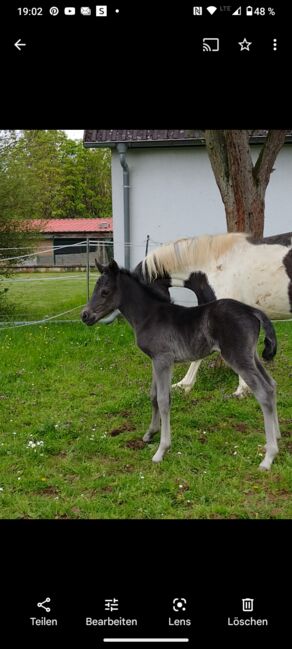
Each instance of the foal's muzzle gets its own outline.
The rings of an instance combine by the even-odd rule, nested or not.
[[[96,318],[95,314],[91,312],[87,309],[85,307],[81,313],[81,318],[83,322],[84,323],[89,326],[94,324],[96,322]]]

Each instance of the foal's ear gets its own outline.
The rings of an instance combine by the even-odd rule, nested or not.
[[[109,264],[108,268],[112,273],[117,274],[119,271],[119,267],[117,263],[114,259],[112,259]]]
[[[95,259],[95,264],[98,271],[102,274],[104,271],[106,267],[107,266],[104,266],[100,263],[98,262],[96,258]]]

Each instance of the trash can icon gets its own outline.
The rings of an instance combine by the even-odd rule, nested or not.
[[[249,598],[245,598],[243,599],[242,600],[242,610],[246,612],[251,612],[253,611],[253,607],[254,599]]]

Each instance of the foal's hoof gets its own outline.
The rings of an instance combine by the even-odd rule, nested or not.
[[[160,453],[157,452],[153,457],[152,460],[154,463],[158,463],[162,461],[164,456]]]
[[[143,437],[144,438],[142,438],[145,443],[148,443],[152,441],[153,435],[154,433],[147,432]]]
[[[271,467],[271,463],[270,465],[265,464],[265,461],[264,461],[259,465],[259,469],[262,471],[269,471]]]

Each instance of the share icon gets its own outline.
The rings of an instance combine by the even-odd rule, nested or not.
[[[49,607],[44,606],[44,604],[48,603],[52,600],[48,597],[42,602],[38,602],[37,605],[39,608],[43,608],[48,614],[51,610],[51,608]]]

